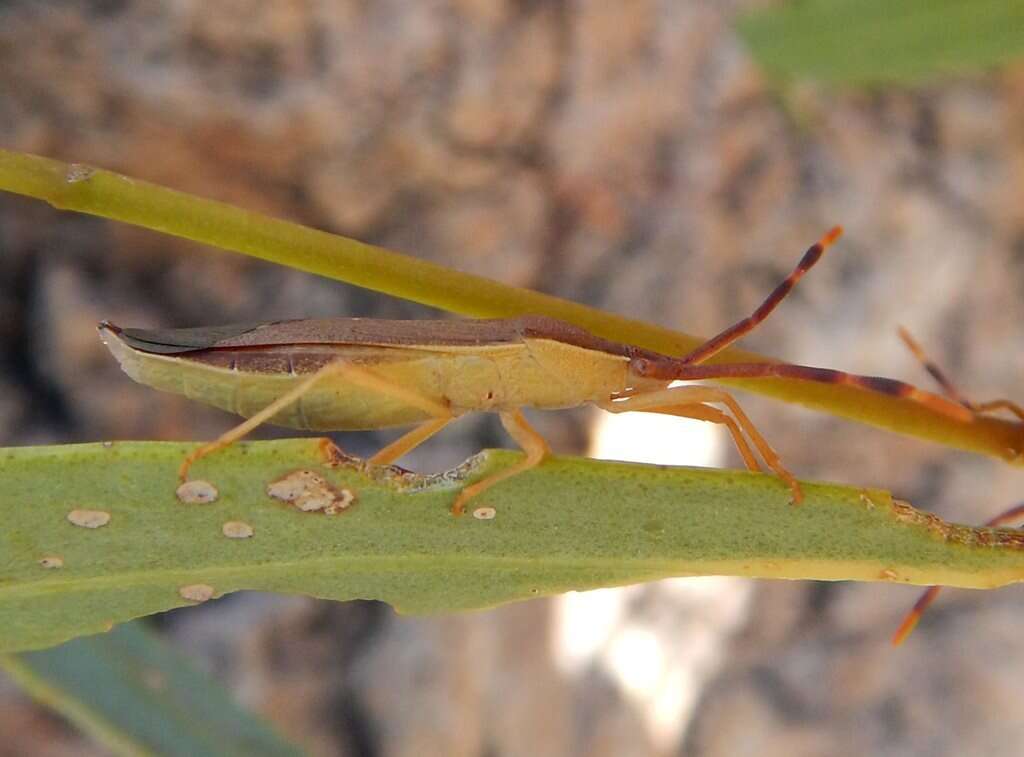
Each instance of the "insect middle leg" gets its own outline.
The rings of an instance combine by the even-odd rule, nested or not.
[[[394,462],[439,432],[453,421],[456,417],[450,414],[425,422],[413,429],[379,451],[368,459],[370,463],[378,465],[387,465]]]
[[[465,512],[467,502],[501,481],[538,466],[550,452],[548,445],[541,435],[530,426],[520,410],[499,412],[500,421],[506,430],[525,452],[526,456],[521,462],[462,489],[452,506],[451,511],[453,515],[460,516]]]
[[[750,439],[769,468],[790,487],[793,504],[799,504],[803,499],[802,489],[794,476],[782,464],[779,456],[728,392],[714,387],[702,386],[685,386],[632,394],[624,399],[599,403],[599,407],[614,413],[634,411],[661,413],[693,418],[723,424],[729,429],[735,444],[749,470],[761,470],[743,434]],[[733,417],[703,403],[725,404]]]

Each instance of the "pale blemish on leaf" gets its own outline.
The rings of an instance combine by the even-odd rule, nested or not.
[[[339,489],[337,498],[333,502],[327,505],[324,509],[325,515],[336,515],[348,509],[354,502],[356,498],[354,492],[349,489]]]
[[[38,561],[40,566],[47,569],[63,568],[64,562],[62,557],[53,555],[54,556],[45,556]]]
[[[199,603],[205,602],[212,598],[214,594],[214,588],[207,584],[191,584],[179,588],[179,595],[186,600]]]
[[[188,481],[179,486],[176,490],[176,496],[182,502],[188,504],[206,504],[211,503],[217,500],[219,495],[218,491],[214,485],[207,481],[197,479]]]
[[[287,503],[304,512],[312,512],[321,511],[329,515],[335,515],[349,508],[355,500],[355,494],[349,489],[337,489],[321,476],[310,470],[300,469],[268,484],[266,490],[269,496]]]
[[[222,532],[225,537],[236,539],[243,539],[252,537],[254,533],[253,527],[249,524],[242,521],[226,521],[222,527]]]
[[[105,511],[85,509],[75,509],[67,514],[67,520],[74,525],[85,528],[94,529],[102,527],[108,524],[111,519],[111,514]]]
[[[479,507],[474,510],[472,514],[475,519],[480,520],[491,520],[495,518],[496,514],[496,509],[492,507]]]

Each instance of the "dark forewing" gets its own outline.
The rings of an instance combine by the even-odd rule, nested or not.
[[[106,321],[99,325],[119,335],[128,345],[141,351],[160,354],[177,354],[210,349],[250,348],[291,345],[439,346],[468,347],[521,342],[525,338],[547,338],[598,351],[627,356],[652,356],[656,354],[627,345],[601,339],[578,327],[557,319],[540,316],[525,316],[511,319],[394,320],[359,318],[305,319],[199,328],[144,330],[140,329],[122,329]]]
[[[221,342],[257,329],[266,324],[257,323],[237,324],[213,327],[170,329],[155,329],[151,330],[128,328],[123,329],[108,321],[103,321],[98,325],[101,331],[108,330],[115,334],[129,346],[143,352],[161,354],[176,354],[208,349]]]

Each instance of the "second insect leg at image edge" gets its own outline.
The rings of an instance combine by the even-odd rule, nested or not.
[[[923,348],[906,329],[900,327],[899,334],[904,343],[939,385],[946,396],[976,413],[983,413],[1004,410],[1024,421],[1024,408],[1010,400],[1000,399],[978,403],[972,401],[962,394],[941,368],[929,358]],[[936,599],[940,591],[941,586],[932,586],[925,590],[901,623],[892,637],[892,643],[897,646],[903,643],[915,629],[923,614]],[[985,527],[999,527],[1021,521],[1024,517],[1024,503],[1018,503],[986,521]]]

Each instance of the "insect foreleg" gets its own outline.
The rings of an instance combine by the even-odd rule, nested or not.
[[[971,408],[903,382],[882,377],[859,375],[836,370],[786,363],[739,363],[704,365],[688,364],[679,359],[667,358],[633,358],[630,363],[630,372],[635,376],[666,381],[678,380],[691,381],[723,379],[786,378],[812,382],[853,386],[872,392],[912,400],[942,414],[962,422],[974,421],[974,412]]]
[[[793,504],[799,504],[803,498],[802,490],[797,480],[782,464],[778,455],[729,393],[717,388],[704,386],[687,386],[670,388],[632,395],[623,400],[613,401],[598,404],[604,409],[617,413],[633,411],[664,413],[723,423],[733,432],[733,425],[716,417],[710,411],[725,416],[719,412],[702,404],[708,402],[725,405],[732,414],[732,418],[757,448],[768,467],[791,488]],[[734,432],[733,440],[751,471],[760,469],[742,435]]]
[[[664,414],[704,421],[724,425],[731,435],[734,445],[741,456],[748,470],[759,473],[763,470],[741,429],[735,420],[724,412],[704,404],[684,404],[659,407],[656,412],[660,414]],[[604,409],[614,412],[632,411],[636,408],[628,407],[621,410],[617,406],[623,405],[620,400],[614,403],[615,408],[605,404],[599,405]]]

